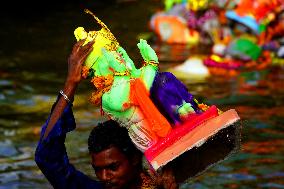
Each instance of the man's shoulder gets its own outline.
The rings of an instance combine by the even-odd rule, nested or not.
[[[140,175],[140,176],[142,180],[142,184],[141,189],[157,189],[158,187],[156,180],[150,176],[147,172],[142,172]]]

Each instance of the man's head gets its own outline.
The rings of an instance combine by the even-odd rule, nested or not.
[[[97,177],[105,184],[106,188],[126,188],[128,187],[139,179],[139,174],[141,170],[142,163],[141,162],[142,153],[138,150],[136,148],[129,137],[128,132],[126,128],[120,127],[118,123],[112,120],[110,120],[100,124],[91,131],[88,141],[88,145],[92,160],[92,165],[95,170]]]

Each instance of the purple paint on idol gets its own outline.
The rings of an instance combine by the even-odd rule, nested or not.
[[[194,99],[193,95],[188,92],[188,90],[184,84],[175,77],[172,73],[168,72],[158,72],[155,77],[153,84],[150,90],[150,95],[151,99],[159,110],[167,119],[171,124],[176,124],[181,123],[181,119],[179,115],[175,109],[180,106],[185,102],[190,103],[192,107],[195,111],[197,113],[201,113]]]

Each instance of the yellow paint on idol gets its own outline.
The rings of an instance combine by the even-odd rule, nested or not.
[[[192,0],[188,1],[189,10],[190,9],[194,11],[202,10],[207,8],[209,3],[209,0]]]
[[[94,41],[93,48],[92,52],[90,54],[87,59],[86,58],[85,64],[87,67],[91,67],[94,61],[95,60],[102,55],[102,49],[104,48],[109,51],[115,51],[119,48],[119,44],[115,37],[104,23],[99,19],[90,11],[87,9],[85,9],[85,12],[93,16],[97,22],[102,27],[101,30],[97,31],[92,31],[86,32],[84,28],[83,27],[79,27],[75,29],[74,34],[76,38],[77,41],[81,40],[85,40],[84,45],[91,41]]]

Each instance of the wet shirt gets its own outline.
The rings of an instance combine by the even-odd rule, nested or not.
[[[76,169],[69,161],[66,150],[64,142],[66,137],[66,133],[74,130],[76,126],[74,117],[70,103],[65,109],[62,115],[58,120],[47,137],[43,139],[44,134],[48,124],[50,116],[45,123],[42,128],[40,140],[37,147],[35,155],[35,160],[38,166],[42,172],[54,188],[59,189],[80,189],[78,188],[87,189],[99,189],[103,188],[99,182],[92,179]]]

